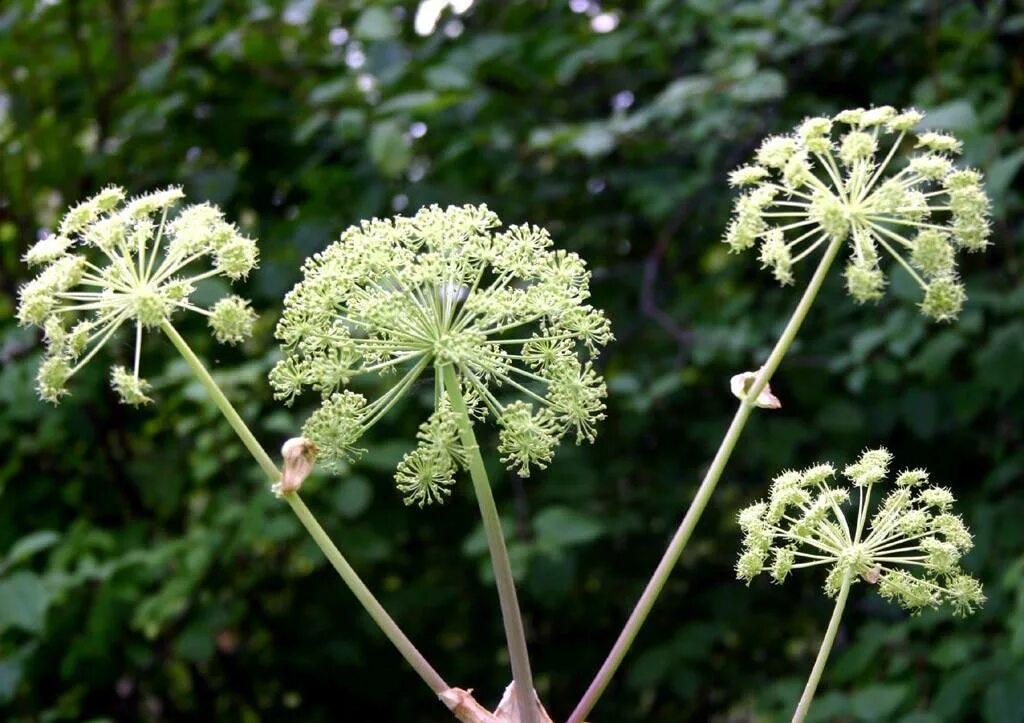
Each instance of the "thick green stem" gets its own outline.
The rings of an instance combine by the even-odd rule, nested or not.
[[[824,281],[842,243],[837,240],[831,240],[791,317],[770,354],[738,408],[714,458],[696,494],[657,567],[609,654],[569,719],[567,723],[583,723],[617,670],[672,572],[707,504],[743,431],[757,399],[769,382],[795,338]]]
[[[293,492],[282,495],[314,541],[374,621],[428,686],[437,694],[449,689],[447,684],[405,635],[362,581],[297,494]],[[277,482],[281,476],[280,470],[257,440],[201,362],[170,322],[165,320],[161,327],[271,482]]]
[[[837,597],[833,613],[830,622],[813,667],[795,712],[792,719],[792,723],[801,723],[807,715],[836,636],[851,586],[851,575],[848,570],[844,576],[841,588]]]
[[[451,365],[445,365],[442,372],[446,391],[456,415],[457,422],[482,520],[489,550],[500,603],[521,723],[536,723],[537,719],[534,689],[523,624],[510,564],[500,520],[486,472],[457,376]]]

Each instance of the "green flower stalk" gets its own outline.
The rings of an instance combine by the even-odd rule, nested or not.
[[[532,686],[519,612],[499,521],[475,440],[472,421],[494,420],[498,428],[498,452],[507,468],[523,477],[548,465],[559,442],[568,434],[578,443],[594,440],[597,422],[604,417],[605,385],[591,360],[612,337],[605,314],[588,304],[590,272],[577,254],[553,249],[547,231],[527,224],[498,231],[499,219],[484,206],[428,207],[408,217],[368,221],[345,231],[340,240],[306,262],[303,280],[286,296],[284,313],[276,331],[285,355],[269,375],[278,397],[289,404],[306,388],[319,394],[323,403],[305,424],[303,435],[316,444],[324,461],[358,459],[362,436],[431,372],[434,392],[432,413],[420,428],[417,446],[400,461],[394,478],[406,504],[424,506],[449,497],[457,469],[469,469],[487,534],[505,619],[517,695],[523,696],[519,710],[533,711]],[[349,387],[366,377],[386,380],[387,390],[372,400]]]
[[[734,214],[724,240],[735,253],[757,246],[760,261],[782,285],[794,282],[793,266],[832,240],[846,243],[850,251],[844,277],[849,294],[860,304],[882,298],[887,281],[881,263],[886,255],[901,265],[922,289],[921,312],[941,322],[955,318],[967,296],[957,274],[957,252],[981,252],[989,243],[989,202],[981,187],[981,174],[956,168],[953,158],[962,148],[957,138],[934,132],[913,133],[924,115],[912,109],[899,112],[888,106],[875,108],[844,111],[833,117],[808,118],[790,135],[769,137],[761,145],[752,164],[733,170],[729,182],[745,191],[735,202]],[[916,136],[916,141],[898,172],[895,167]]]
[[[900,111],[886,107],[843,111],[833,117],[808,118],[790,134],[766,139],[755,154],[754,162],[733,171],[729,183],[742,189],[724,240],[735,253],[757,247],[761,262],[783,284],[793,283],[798,262],[817,254],[817,266],[791,316],[760,370],[734,376],[733,389],[742,400],[690,505],[610,651],[567,722],[582,723],[615,674],[671,574],[716,487],[754,409],[780,406],[768,385],[796,337],[838,254],[845,247],[849,254],[845,276],[848,292],[860,303],[880,299],[887,284],[881,261],[887,254],[909,274],[922,289],[921,311],[936,321],[954,320],[966,297],[957,273],[956,258],[959,251],[978,252],[989,244],[989,204],[976,171],[956,169],[952,160],[962,146],[953,136],[932,132],[913,134],[923,115],[914,110]]]
[[[122,327],[134,326],[134,354],[131,368],[113,366],[109,381],[123,403],[135,406],[150,403],[149,384],[140,374],[143,333],[167,322],[180,309],[206,316],[217,341],[238,344],[250,335],[256,316],[246,299],[228,295],[206,310],[190,300],[199,281],[218,276],[230,282],[245,278],[258,262],[257,242],[240,234],[236,227],[226,222],[219,210],[208,204],[188,205],[171,219],[170,208],[184,196],[180,188],[172,187],[126,200],[124,190],[113,185],[68,211],[55,234],[42,238],[23,257],[29,265],[42,267],[38,276],[20,289],[18,317],[21,324],[41,327],[48,347],[36,379],[41,397],[55,403],[65,394],[67,380],[85,366]]]
[[[24,256],[29,265],[43,267],[38,276],[21,288],[18,318],[22,324],[40,326],[48,347],[37,377],[40,397],[56,403],[65,395],[66,381],[95,357],[123,326],[134,326],[134,360],[131,371],[123,366],[112,367],[110,381],[122,402],[136,406],[150,403],[149,383],[139,375],[143,332],[158,327],[170,340],[237,435],[324,554],[378,626],[432,690],[440,696],[449,687],[386,612],[328,536],[296,491],[311,465],[314,447],[304,440],[292,440],[284,447],[285,475],[281,472],[171,321],[175,313],[182,310],[206,316],[214,337],[220,342],[239,343],[250,335],[257,316],[246,300],[236,296],[223,297],[207,310],[192,302],[191,295],[202,280],[220,276],[231,282],[245,278],[258,262],[257,242],[240,234],[215,206],[204,204],[189,205],[172,216],[171,209],[183,196],[181,188],[167,188],[126,201],[123,189],[112,186],[68,211],[55,233],[40,240]]]
[[[795,570],[825,566],[824,592],[836,601],[833,617],[793,719],[801,722],[807,713],[833,643],[851,586],[861,581],[876,585],[881,596],[916,614],[946,604],[959,616],[971,614],[986,601],[980,582],[961,571],[960,558],[973,547],[972,537],[962,519],[951,510],[955,500],[949,489],[930,484],[928,472],[919,469],[904,471],[896,476],[893,486],[872,509],[872,492],[889,474],[891,454],[883,448],[865,451],[858,460],[843,470],[844,482],[835,482],[836,471],[831,464],[820,464],[801,471],[786,471],[774,479],[768,499],[753,504],[739,513],[738,520],[744,535],[741,554],[736,565],[737,576],[748,583],[764,571],[780,584]],[[851,520],[843,510],[856,489],[858,510]]]

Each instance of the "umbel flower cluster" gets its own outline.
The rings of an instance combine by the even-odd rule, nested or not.
[[[873,489],[887,478],[891,455],[885,448],[865,451],[857,462],[846,467],[842,473],[848,484],[830,484],[836,473],[831,464],[820,464],[801,471],[786,471],[774,479],[768,501],[759,501],[738,513],[739,524],[744,534],[743,551],[736,565],[737,577],[748,582],[764,571],[780,584],[794,569],[825,566],[828,570],[824,588],[829,597],[836,597],[845,579],[877,584],[880,595],[915,613],[947,602],[958,616],[973,613],[985,600],[980,582],[961,571],[960,559],[972,546],[972,537],[961,518],[951,510],[955,500],[949,489],[930,484],[928,472],[918,469],[902,472],[869,519]],[[856,519],[848,521],[843,509],[855,488],[858,499]]]
[[[222,298],[208,310],[193,303],[191,297],[200,281],[219,275],[232,282],[244,278],[258,262],[257,242],[240,234],[212,204],[188,205],[171,219],[169,210],[184,194],[175,186],[126,200],[124,189],[112,186],[70,209],[61,221],[56,233],[39,240],[23,257],[30,266],[42,267],[38,275],[19,290],[18,322],[43,329],[47,349],[36,380],[41,397],[56,403],[66,392],[66,381],[82,368],[126,325],[134,325],[134,357],[131,369],[118,365],[111,369],[110,382],[122,401],[135,406],[150,402],[148,381],[139,376],[143,333],[166,322],[176,310],[183,309],[205,315],[218,341],[237,344],[249,335],[256,317],[246,300],[234,295]],[[189,273],[202,262],[206,269]]]
[[[860,303],[881,299],[887,282],[881,266],[882,255],[889,255],[906,270],[925,293],[919,308],[929,317],[943,321],[956,317],[966,297],[957,273],[956,253],[983,251],[989,235],[989,202],[982,188],[980,173],[956,168],[953,159],[961,150],[960,140],[938,132],[913,133],[924,115],[912,109],[900,112],[889,106],[844,111],[834,116],[806,118],[792,134],[766,138],[755,155],[755,162],[732,171],[730,183],[745,190],[737,199],[725,240],[736,253],[757,246],[761,262],[781,284],[792,283],[794,265],[828,242],[848,242],[850,250],[845,276],[848,292]]]
[[[340,240],[305,262],[303,280],[287,295],[277,333],[285,356],[269,374],[277,397],[291,403],[306,387],[322,395],[322,406],[306,421],[303,434],[317,445],[321,459],[329,463],[359,457],[359,439],[429,372],[433,372],[434,411],[419,430],[418,446],[401,460],[395,478],[407,504],[423,505],[444,500],[463,461],[455,416],[443,383],[444,367],[452,367],[473,415],[482,420],[491,416],[498,425],[501,461],[522,476],[547,465],[560,439],[570,432],[578,443],[594,440],[596,422],[603,418],[606,387],[590,360],[612,337],[605,314],[587,304],[590,274],[580,256],[551,248],[552,242],[546,230],[525,224],[498,231],[500,220],[485,206],[428,207],[409,217],[366,221],[345,231]],[[372,400],[348,387],[357,377],[374,375],[386,380],[386,391]]]

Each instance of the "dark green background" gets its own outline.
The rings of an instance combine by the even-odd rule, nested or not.
[[[240,351],[216,346],[195,318],[180,325],[270,449],[295,432],[310,407],[284,410],[269,397],[264,375],[275,358],[271,334],[283,293],[296,281],[298,263],[359,219],[434,202],[486,202],[507,222],[536,222],[591,262],[595,302],[610,313],[617,339],[602,358],[610,389],[608,416],[595,447],[563,447],[549,470],[522,483],[495,468],[496,495],[507,520],[541,695],[557,719],[564,719],[600,663],[696,487],[735,407],[727,379],[762,361],[800,292],[776,287],[751,256],[729,256],[720,241],[732,197],[724,178],[766,134],[785,131],[804,116],[869,104],[915,105],[964,140],[966,160],[986,172],[994,207],[994,246],[963,264],[970,299],[957,324],[937,327],[916,314],[917,292],[897,268],[883,303],[857,308],[834,273],[773,384],[785,408],[755,415],[694,538],[620,674],[593,715],[594,721],[783,720],[795,701],[830,612],[815,574],[795,576],[782,587],[734,582],[735,510],[763,494],[769,478],[787,465],[848,460],[867,445],[888,444],[900,466],[925,466],[957,492],[978,543],[966,566],[983,579],[990,602],[966,622],[938,612],[910,619],[862,585],[855,592],[815,709],[817,720],[1024,721],[1024,446],[1024,287],[1020,287],[1024,148],[1024,10],[1013,2],[608,2],[621,22],[604,35],[565,2],[479,2],[459,20],[448,10],[431,38],[413,33],[415,3],[243,2],[239,0],[5,0],[0,18],[0,552],[40,530],[5,559],[0,582],[0,718],[7,720],[445,721],[446,713],[370,622],[281,503],[166,341],[153,334],[145,344],[144,371],[155,383],[158,404],[138,412],[114,403],[101,361],[72,380],[72,395],[57,409],[37,401],[31,388],[41,342],[11,320],[17,286],[29,276],[18,256],[69,204],[114,181],[133,192],[179,182],[193,199],[211,199],[261,241],[263,263],[245,289],[262,315],[256,337]],[[423,412],[413,409],[373,429],[370,454],[346,477],[309,479],[306,498],[373,589],[446,678],[493,705],[508,678],[499,614],[468,484],[442,509],[405,509],[389,477]],[[331,44],[331,29],[346,28],[346,43]]]

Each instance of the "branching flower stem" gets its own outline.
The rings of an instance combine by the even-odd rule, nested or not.
[[[567,723],[582,723],[594,706],[620,665],[668,579],[710,499],[755,406],[755,401],[767,385],[793,342],[817,295],[842,245],[841,241],[831,240],[799,302],[767,360],[741,402],[713,460],[696,494],[657,567],[609,654],[570,717]]]
[[[806,717],[838,631],[852,582],[852,573],[848,570],[845,574],[837,597],[831,619],[813,667],[793,717],[791,723],[801,723]]]
[[[449,689],[448,685],[408,638],[360,578],[296,492],[287,492],[283,497],[322,552],[373,620],[434,693],[439,694]],[[164,320],[160,326],[190,368],[242,442],[272,483],[281,479],[281,472],[248,427],[199,359],[170,322]]]
[[[443,366],[443,379],[445,388],[455,414],[460,436],[482,520],[489,550],[502,613],[521,723],[537,723],[535,695],[523,624],[501,523],[465,401],[463,397],[457,375],[451,364]]]

